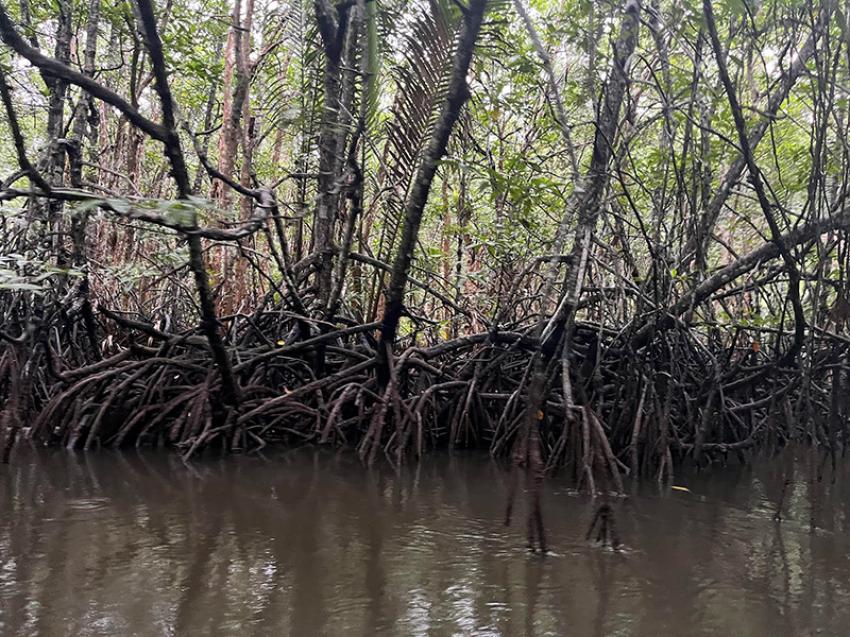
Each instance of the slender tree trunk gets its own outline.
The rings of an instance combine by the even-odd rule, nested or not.
[[[155,87],[160,99],[163,116],[165,153],[171,166],[171,173],[177,185],[179,199],[187,199],[191,194],[191,186],[177,131],[173,100],[168,81],[161,40],[158,33],[150,0],[137,0],[141,26],[151,58],[156,82]],[[189,265],[194,277],[201,308],[201,328],[208,342],[222,380],[222,399],[225,404],[233,405],[239,402],[239,389],[219,328],[214,302],[204,261],[201,238],[190,230],[187,240],[190,254]]]
[[[753,150],[757,147],[799,78],[803,75],[823,30],[828,22],[831,12],[828,8],[829,2],[825,2],[822,6],[815,29],[809,36],[796,57],[785,72],[773,84],[769,92],[770,96],[764,110],[764,115],[748,132],[747,143]],[[720,183],[703,212],[695,231],[689,238],[685,248],[681,267],[686,267],[695,259],[699,260],[704,258],[715,225],[725,204],[746,167],[746,161],[742,155],[732,163],[721,178]]]
[[[328,0],[315,0],[315,9],[322,36],[325,64],[323,75],[323,108],[319,133],[319,168],[317,205],[314,216],[313,251],[317,257],[318,304],[322,313],[326,309],[331,295],[336,222],[339,206],[340,180],[346,130],[350,115],[350,103],[347,99],[353,86],[353,78],[344,74],[344,64],[352,61],[357,29],[357,8],[344,4],[338,7],[332,6]]]
[[[45,173],[49,184],[54,187],[60,187],[64,184],[65,162],[66,153],[63,144],[65,121],[65,107],[68,84],[64,79],[51,76],[48,85],[49,90],[47,128],[48,147]],[[72,28],[72,0],[59,0],[58,5],[57,27],[54,58],[65,64],[70,63]],[[47,202],[47,227],[49,234],[47,243],[60,266],[64,265],[66,259],[64,248],[60,239],[61,214],[64,206],[62,200],[52,199]]]
[[[524,427],[515,440],[512,454],[514,471],[524,468],[530,485],[529,532],[529,545],[533,548],[536,540],[541,550],[545,552],[546,544],[542,521],[541,494],[544,470],[540,446],[539,427],[545,416],[544,405],[552,355],[560,353],[562,374],[570,374],[570,333],[577,308],[592,239],[602,207],[602,200],[609,182],[609,167],[613,152],[612,147],[618,131],[620,110],[624,100],[628,83],[630,63],[637,44],[640,25],[640,5],[634,0],[629,0],[625,7],[617,38],[613,47],[613,64],[597,109],[596,129],[590,166],[584,178],[577,184],[559,228],[555,244],[555,254],[562,250],[572,209],[578,208],[577,226],[561,293],[561,299],[548,323],[542,314],[535,333],[541,345],[531,359]],[[542,299],[544,313],[557,273],[558,263],[553,261],[548,268]],[[565,394],[565,427],[572,417],[573,397]],[[508,510],[512,510],[513,502],[509,497]]]
[[[402,236],[393,264],[391,278],[387,294],[381,328],[381,336],[378,353],[381,361],[379,368],[380,380],[385,385],[389,380],[389,361],[404,308],[404,295],[422,218],[431,185],[441,159],[445,153],[450,134],[469,95],[466,79],[488,0],[471,0],[466,11],[453,63],[453,68],[448,90],[439,119],[434,128],[405,206]]]
[[[774,207],[768,199],[761,172],[755,162],[742,112],[735,89],[729,76],[719,39],[710,0],[703,0],[703,8],[713,50],[718,64],[719,74],[727,95],[738,135],[742,155],[744,159],[763,214],[770,230],[771,240],[776,246],[784,262],[788,278],[788,297],[794,314],[795,330],[793,343],[782,357],[782,364],[794,364],[803,344],[806,323],[800,296],[800,274],[796,259],[787,246],[773,212]]]
[[[614,45],[614,58],[604,93],[597,110],[596,127],[590,166],[581,183],[577,185],[567,209],[567,215],[574,209],[578,210],[576,231],[568,262],[568,272],[558,308],[541,335],[543,339],[554,336],[573,321],[583,281],[584,269],[592,237],[602,210],[602,201],[609,182],[609,168],[613,152],[613,144],[618,130],[620,111],[625,98],[629,75],[629,65],[636,47],[640,25],[640,11],[638,2],[630,0],[626,5],[618,37]],[[558,267],[554,262],[550,268],[550,282],[553,269]],[[556,245],[556,253],[562,249]],[[562,226],[560,234],[564,234]]]
[[[551,60],[536,30],[532,20],[522,0],[514,0],[514,5],[523,22],[544,69],[548,85],[548,96],[564,140],[574,181],[579,179],[579,169],[577,157],[571,135],[571,129]],[[591,50],[595,52],[595,42],[591,45]],[[593,8],[591,2],[591,22]],[[594,64],[588,64],[592,68]]]
[[[84,322],[92,356],[96,359],[100,358],[96,323],[89,297],[88,257],[86,243],[87,213],[83,213],[74,216],[71,221],[71,233],[73,249],[72,260],[74,267],[82,272],[81,277],[77,285],[75,305],[78,305]],[[97,113],[91,93],[83,91],[75,109],[72,131],[72,139],[69,146],[70,177],[73,186],[79,188],[83,187],[83,158],[85,153],[84,140],[88,137],[90,145],[96,144]],[[93,78],[96,68],[96,59],[98,28],[100,12],[100,0],[89,0],[83,70],[86,76]],[[91,179],[96,179],[96,174],[89,170]],[[90,126],[90,134],[86,134]],[[93,149],[89,148],[91,155]]]
[[[222,127],[219,137],[218,160],[218,170],[228,178],[232,177],[238,141],[238,128],[242,110],[236,94],[239,86],[238,69],[236,73],[236,88],[234,88],[234,71],[242,62],[241,56],[243,34],[241,16],[241,0],[234,0],[231,16],[231,24],[229,29],[225,47],[223,81],[222,120]],[[223,208],[229,206],[230,190],[222,181],[214,180],[210,196],[219,201]]]
[[[218,87],[217,83],[212,82],[210,86],[204,112],[203,129],[204,134],[201,143],[201,151],[205,157],[208,155],[211,134],[208,133],[212,125],[213,118],[216,102]],[[199,165],[196,172],[192,190],[197,193],[201,191],[204,176],[206,172],[203,165]],[[216,58],[221,53],[221,42],[216,44]]]

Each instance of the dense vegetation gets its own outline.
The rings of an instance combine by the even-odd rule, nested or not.
[[[848,299],[850,9],[846,2],[799,0],[629,0],[622,2],[495,0],[164,0],[11,2],[0,2],[0,212],[0,388],[2,457],[22,437],[69,447],[173,444],[188,457],[203,448],[252,449],[276,440],[353,444],[367,460],[384,453],[393,463],[432,446],[486,446],[525,470],[532,496],[530,534],[543,542],[536,487],[549,467],[566,466],[590,492],[622,488],[622,474],[668,479],[680,458],[702,463],[799,438],[836,450],[845,431]]]

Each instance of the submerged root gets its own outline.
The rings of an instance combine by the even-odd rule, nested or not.
[[[613,508],[607,502],[603,502],[597,507],[588,529],[585,539],[590,540],[594,533],[596,533],[595,541],[605,546],[610,546],[615,549],[621,547],[621,541],[617,529]]]

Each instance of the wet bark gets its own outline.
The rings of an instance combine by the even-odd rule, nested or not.
[[[179,198],[186,199],[191,195],[190,182],[177,131],[173,99],[167,79],[167,71],[153,10],[149,0],[138,0],[139,19],[153,67],[155,79],[155,87],[162,108],[165,152],[171,166],[171,172],[177,186]],[[225,404],[232,405],[239,401],[239,390],[221,334],[203,256],[203,249],[200,238],[190,227],[187,231],[190,256],[190,268],[193,273],[201,311],[201,328],[208,342],[222,380],[222,399]]]
[[[445,154],[449,138],[463,106],[470,94],[466,79],[487,4],[487,0],[473,0],[466,9],[463,25],[454,58],[449,86],[439,119],[432,132],[428,146],[418,170],[404,209],[404,217],[401,241],[395,256],[381,324],[381,336],[379,346],[379,373],[384,384],[389,381],[389,359],[397,335],[399,323],[404,311],[404,295],[424,209],[439,162]]]

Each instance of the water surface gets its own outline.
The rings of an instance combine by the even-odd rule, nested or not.
[[[557,477],[548,482],[543,504],[552,553],[543,559],[525,551],[523,511],[510,529],[501,526],[508,475],[482,456],[434,455],[397,473],[386,467],[367,470],[349,453],[303,450],[265,456],[196,461],[190,467],[168,453],[74,453],[20,449],[9,466],[0,467],[0,635],[296,635],[646,635],[847,636],[850,632],[850,493],[843,469],[834,484],[828,466],[817,481],[817,463],[811,454],[676,478],[689,492],[646,488],[614,505],[626,549],[618,554],[583,541],[594,504]],[[786,480],[786,519],[779,525],[771,519]]]

